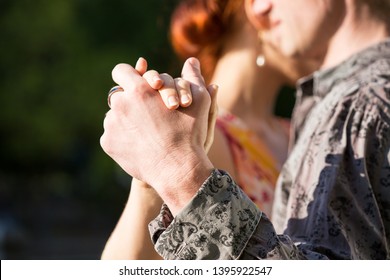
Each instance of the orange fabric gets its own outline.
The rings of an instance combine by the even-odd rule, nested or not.
[[[280,171],[276,160],[272,155],[263,141],[255,132],[251,130],[236,116],[221,110],[217,119],[216,126],[225,136],[229,146],[234,162],[235,170],[238,178],[234,178],[243,190],[259,208],[270,218],[274,196],[274,190],[278,176]],[[289,122],[280,118],[281,124],[286,130],[286,134],[288,134],[289,126]]]

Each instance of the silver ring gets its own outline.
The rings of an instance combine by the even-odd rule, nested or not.
[[[109,91],[108,93],[107,102],[109,107],[111,108],[111,104],[110,100],[112,95],[117,92],[121,92],[122,91],[123,93],[124,89],[122,87],[117,85],[117,86],[112,87]]]

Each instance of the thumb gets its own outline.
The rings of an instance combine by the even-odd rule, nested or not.
[[[211,99],[211,103],[209,112],[210,116],[211,116],[216,119],[216,117],[218,113],[217,97],[217,93],[219,88],[218,85],[214,84],[207,86],[207,89],[210,95]]]
[[[197,58],[191,57],[186,60],[183,66],[182,73],[182,78],[190,82],[195,85],[199,86],[200,87],[206,88],[205,82],[203,77],[202,76],[200,68],[200,64]]]
[[[208,121],[208,125],[207,134],[204,146],[206,153],[208,153],[212,145],[214,138],[215,129],[216,121],[218,115],[217,96],[218,86],[216,85],[209,85],[207,89],[210,94],[211,98],[211,104],[209,112]]]

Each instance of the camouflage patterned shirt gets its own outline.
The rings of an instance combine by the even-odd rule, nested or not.
[[[289,157],[282,170],[277,183],[271,222],[250,200],[235,183],[227,173],[216,169],[201,187],[193,199],[174,219],[165,204],[159,216],[150,223],[150,231],[157,251],[166,259],[390,259],[390,253],[390,38],[383,42],[362,51],[333,68],[316,72],[312,75],[299,81],[296,103],[293,114],[291,147]]]

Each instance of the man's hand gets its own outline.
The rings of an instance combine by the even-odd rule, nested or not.
[[[192,106],[175,110],[167,110],[159,95],[134,68],[126,64],[120,64],[115,67],[112,74],[114,81],[125,90],[111,96],[111,110],[107,113],[104,123],[104,133],[101,138],[101,145],[106,153],[112,157],[124,170],[132,176],[153,186],[170,208],[173,213],[180,210],[192,197],[206,178],[210,175],[213,167],[207,156],[204,147],[207,137],[209,122],[208,118],[211,103],[211,99],[200,72],[199,62],[193,57],[185,62],[183,67],[182,78],[190,82],[190,89],[192,93]]]

